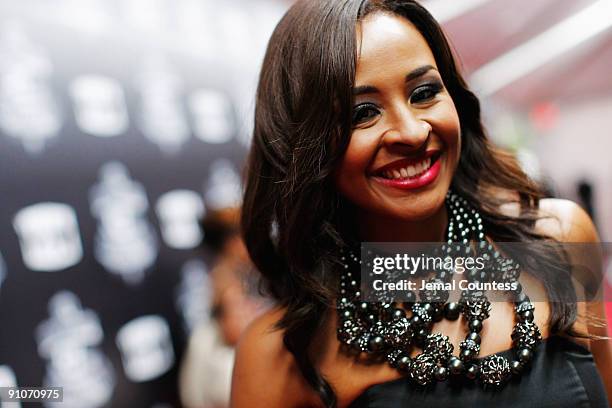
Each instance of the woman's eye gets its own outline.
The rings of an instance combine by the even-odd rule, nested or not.
[[[379,109],[375,105],[369,104],[363,104],[355,107],[353,111],[353,124],[358,125],[366,122],[372,119],[379,114]]]
[[[442,88],[442,84],[430,84],[428,85],[422,86],[415,89],[410,98],[410,103],[419,103],[426,102],[432,99],[440,92]]]

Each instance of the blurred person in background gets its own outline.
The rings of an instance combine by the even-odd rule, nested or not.
[[[184,406],[190,408],[223,408],[229,406],[229,399],[231,380],[231,373],[234,360],[234,348],[240,335],[251,321],[268,307],[266,301],[257,294],[257,284],[247,252],[239,233],[239,208],[227,208],[210,212],[202,222],[205,236],[204,244],[216,252],[217,256],[214,266],[210,274],[210,282],[212,290],[211,309],[211,320],[197,327],[192,335],[181,367],[179,382],[181,400]]]

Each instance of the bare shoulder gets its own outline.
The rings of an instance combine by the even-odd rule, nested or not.
[[[577,204],[569,200],[553,199],[546,199],[540,201],[540,218],[535,225],[538,232],[553,238],[559,243],[564,244],[564,248],[572,269],[572,279],[580,299],[592,299],[600,289],[603,276],[602,264],[603,265],[601,248],[599,244],[599,238],[595,227],[589,215]]]
[[[231,407],[236,408],[259,406],[272,407],[295,407],[307,405],[308,400],[313,398],[312,392],[310,392],[298,369],[292,354],[284,347],[282,331],[276,328],[275,324],[281,319],[284,313],[282,309],[276,308],[267,312],[253,321],[242,335],[237,347],[236,356],[232,378]]]
[[[556,198],[545,198],[540,201],[538,212],[540,218],[536,223],[536,229],[539,233],[553,238],[560,242],[599,242],[599,238],[590,216],[579,205],[572,201]],[[512,217],[518,217],[520,213],[520,206],[518,200],[518,195],[503,190],[504,196],[508,201],[501,206],[500,210],[505,214]],[[500,195],[499,190],[496,194]]]
[[[597,231],[589,215],[577,204],[569,200],[547,198],[539,201],[538,214],[539,218],[535,226],[538,233],[552,238],[561,243],[595,243],[599,242]],[[575,272],[573,282],[580,298],[585,298],[585,290],[593,284],[601,281],[601,270],[600,255],[596,245],[590,246],[573,246],[568,254],[571,258],[570,262],[576,265],[588,265],[588,268]],[[587,322],[584,318],[588,305],[583,302],[577,302],[578,317],[573,328],[582,333],[587,331]],[[518,216],[521,208],[516,200],[503,205],[501,209],[506,214],[512,216]],[[583,345],[588,346],[588,340],[580,341]]]
[[[538,211],[540,219],[536,222],[536,230],[544,235],[551,237],[561,242],[599,242],[597,231],[589,215],[579,205],[572,201],[564,199],[548,198],[539,201],[539,206]],[[507,193],[509,201],[500,207],[501,211],[507,215],[516,217],[519,216],[520,208],[517,197]]]
[[[569,200],[561,199],[544,199],[540,201],[540,214],[542,217],[536,225],[537,229],[544,234],[551,236],[562,242],[598,242],[599,240],[596,229],[591,219],[584,209],[577,204]]]

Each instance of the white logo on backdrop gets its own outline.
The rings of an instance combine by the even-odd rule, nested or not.
[[[173,366],[175,358],[170,335],[170,331],[167,321],[160,316],[154,315],[137,317],[127,323],[117,331],[116,343],[121,353],[121,359],[127,378],[134,382],[144,382],[157,378],[165,373]]]
[[[139,75],[137,83],[140,95],[139,106],[139,127],[144,135],[151,141],[159,146],[162,152],[170,154],[177,153],[190,136],[190,131],[182,104],[182,94],[183,86],[180,77],[176,75],[163,59],[153,57],[145,64],[144,71]]]
[[[194,328],[198,325],[209,320],[210,312],[210,303],[212,295],[212,291],[206,265],[203,261],[197,259],[193,259],[186,262],[181,269],[181,281],[176,290],[176,303],[177,309],[182,316],[184,321],[184,327],[187,334],[191,333]]]
[[[57,136],[62,124],[62,119],[57,102],[52,93],[51,84],[53,69],[51,61],[39,46],[32,43],[18,22],[3,22],[0,34],[0,127],[7,135],[20,139],[27,153],[40,153],[44,148],[47,141]]]
[[[169,247],[177,249],[189,249],[194,248],[199,245],[202,240],[203,234],[199,222],[204,214],[204,205],[199,195],[193,191],[187,190],[173,190],[162,195],[158,200],[156,206],[156,211],[160,224],[161,232],[163,240]]]
[[[46,202],[29,206],[18,211],[13,220],[13,225],[18,237],[22,255],[25,266],[34,271],[58,271],[72,266],[78,263],[82,258],[83,253],[76,213],[74,209],[66,204]]]
[[[83,75],[74,79],[69,86],[69,91],[73,101],[76,123],[82,132],[99,137],[111,137],[123,134],[128,128],[129,119],[123,90],[119,82],[115,79],[99,75]]]
[[[99,171],[99,182],[93,186],[90,192],[90,208],[94,217],[98,219],[98,227],[94,240],[94,256],[109,272],[121,275],[127,284],[139,284],[144,278],[145,270],[154,264],[157,254],[157,239],[153,229],[146,218],[148,207],[148,201],[143,185],[131,179],[127,168],[120,162],[110,162],[103,165]]]
[[[0,365],[0,387],[18,387],[15,374],[9,366],[5,365]],[[0,408],[20,408],[21,404],[18,402],[0,402]]]
[[[2,256],[0,252],[0,290],[1,288],[6,276],[6,265]]]
[[[194,132],[198,138],[207,143],[215,144],[224,143],[230,141],[236,132],[232,103],[227,95],[218,91],[210,89],[200,89],[195,91],[189,96],[188,105],[192,116]]]
[[[103,338],[103,331],[98,317],[94,311],[88,309],[84,310],[78,298],[74,293],[67,291],[61,291],[53,296],[49,302],[49,319],[41,323],[36,330],[36,337],[38,345],[38,352],[41,357],[48,360],[45,376],[43,382],[44,386],[64,386],[63,402],[47,403],[46,406],[61,408],[59,407],[91,408],[103,406],[111,399],[115,383],[112,366],[102,352],[94,347],[101,345]]]
[[[217,159],[210,165],[209,176],[206,184],[205,197],[206,206],[211,209],[219,209],[239,206],[242,198],[242,190],[240,177],[234,165],[227,159]]]

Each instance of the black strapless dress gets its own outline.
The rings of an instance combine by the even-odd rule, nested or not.
[[[460,408],[485,407],[504,408],[508,407],[533,408],[547,407],[556,408],[564,407],[571,408],[588,407],[595,408],[608,408],[608,402],[602,381],[591,354],[588,350],[572,341],[562,337],[553,336],[540,343],[529,370],[511,380],[500,389],[483,389],[480,384],[463,382],[459,384],[449,381],[433,384],[427,387],[418,387],[403,378],[369,386],[348,408],[402,408],[406,407],[425,408],[456,407]],[[509,350],[497,354],[512,358],[513,351]]]

